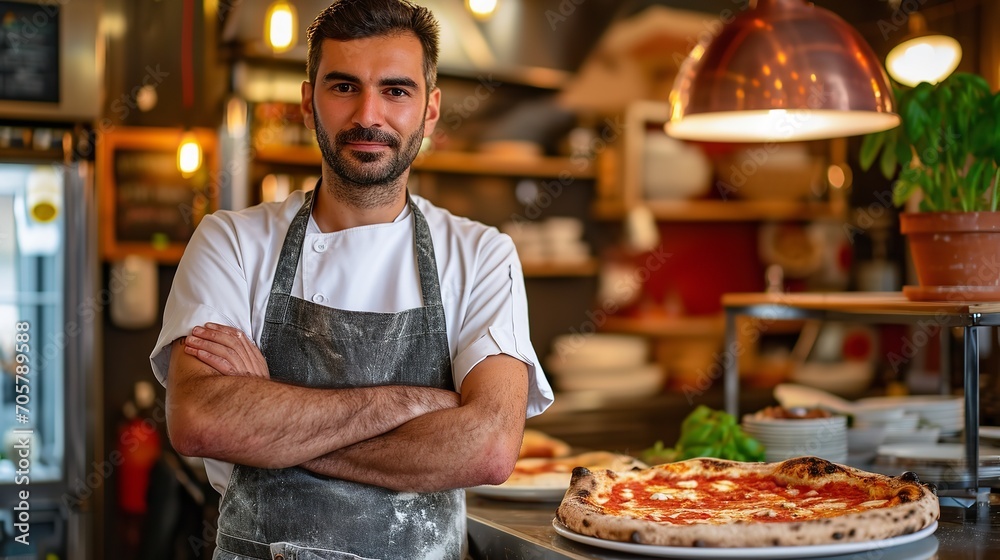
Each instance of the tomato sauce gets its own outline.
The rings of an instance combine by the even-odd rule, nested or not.
[[[608,501],[602,505],[607,513],[658,522],[683,525],[708,522],[723,524],[736,521],[759,522],[789,522],[838,516],[863,509],[860,504],[879,498],[873,496],[869,488],[842,482],[833,482],[817,488],[811,486],[780,483],[770,477],[743,476],[733,479],[721,477],[688,479],[684,481],[672,480],[667,477],[655,477],[647,481],[625,481],[615,484]],[[697,482],[696,488],[685,488],[692,480]],[[652,499],[656,493],[662,494],[668,499]]]

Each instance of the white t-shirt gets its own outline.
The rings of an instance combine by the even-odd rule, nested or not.
[[[528,418],[541,413],[553,402],[553,395],[530,341],[523,275],[512,240],[497,229],[451,214],[420,197],[412,197],[426,218],[434,247],[447,326],[455,386],[460,391],[465,376],[484,358],[503,353],[525,362],[529,369]],[[259,345],[273,277],[288,226],[305,199],[300,190],[279,203],[262,204],[242,211],[219,211],[203,219],[186,248],[167,298],[161,333],[150,358],[153,371],[160,383],[166,383],[172,341],[189,334],[192,328],[212,321],[241,329]],[[310,216],[291,295],[330,307],[354,311],[395,312],[422,306],[413,235],[413,216],[408,204],[394,221],[323,234]],[[223,494],[233,469],[230,463],[206,459],[206,469],[212,485]]]

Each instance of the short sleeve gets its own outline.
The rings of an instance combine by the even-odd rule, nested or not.
[[[193,327],[210,322],[226,324],[252,335],[249,290],[242,266],[238,242],[230,223],[211,214],[202,220],[187,246],[177,269],[164,310],[162,328],[150,358],[152,370],[161,383],[165,383],[170,360],[171,345],[174,340],[189,335]]]
[[[459,333],[457,354],[453,364],[457,388],[474,367],[489,356],[503,354],[516,358],[528,366],[529,373],[528,418],[540,414],[553,402],[553,394],[530,340],[527,307],[523,276],[515,248],[509,237],[502,234],[496,234],[486,241],[480,253],[468,304]]]

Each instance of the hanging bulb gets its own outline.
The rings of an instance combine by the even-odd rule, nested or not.
[[[943,35],[930,35],[912,39],[898,45],[886,57],[886,67],[890,75],[901,84],[912,87],[922,82],[936,84],[952,73],[957,68],[961,58],[962,51],[959,42],[951,37]]]
[[[466,0],[466,7],[475,18],[482,20],[487,20],[495,13],[497,6],[499,0]]]
[[[269,6],[265,18],[265,37],[274,52],[279,53],[289,50],[295,45],[296,37],[297,18],[295,8],[288,2],[284,0],[277,0]]]
[[[202,149],[194,133],[189,130],[185,132],[181,139],[177,154],[177,165],[183,177],[189,177],[195,173],[200,167],[202,163]]]
[[[929,31],[925,17],[917,12],[910,14],[908,21],[908,35],[888,53],[885,63],[888,73],[900,84],[913,87],[922,82],[936,84],[956,70],[961,59],[962,51],[959,41],[949,36]]]

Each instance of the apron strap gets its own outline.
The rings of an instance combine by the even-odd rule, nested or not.
[[[306,193],[304,202],[293,219],[286,234],[277,264],[271,295],[278,294],[290,295],[299,261],[303,243],[314,201],[314,190]],[[318,184],[316,188],[321,188]]]
[[[442,305],[441,295],[438,272],[431,234],[425,217],[411,197],[407,194],[414,222],[414,241],[423,303],[424,307],[434,307]]]

